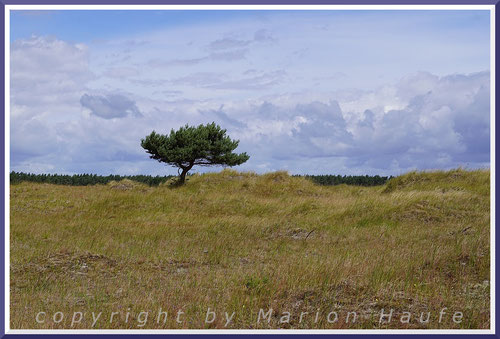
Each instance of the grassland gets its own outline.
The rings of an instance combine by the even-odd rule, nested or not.
[[[329,328],[490,328],[490,173],[486,170],[412,173],[393,179],[387,185],[375,187],[337,186],[330,187],[318,186],[303,178],[293,178],[282,172],[260,175],[227,171],[192,177],[184,187],[149,187],[129,181],[115,182],[105,185],[77,187],[27,183],[12,185],[10,189],[11,275],[11,328]],[[382,308],[387,313],[393,308],[393,317],[390,323],[379,323]],[[271,317],[257,322],[260,310],[274,309]],[[156,321],[159,309],[168,312],[166,323]],[[205,323],[208,308],[216,312],[216,320]],[[357,312],[357,321],[346,323],[346,312]],[[464,312],[460,323],[453,322],[452,317],[455,311]],[[429,323],[418,322],[422,312],[431,314]],[[337,311],[338,321],[329,323],[326,315]],[[410,312],[410,323],[399,321],[404,312]],[[76,312],[82,312],[82,321],[71,324]],[[235,315],[227,327],[223,312]],[[281,323],[286,312],[290,312],[290,321]],[[439,312],[446,307],[446,313],[438,323]],[[39,319],[44,323],[36,323],[35,316],[43,311]],[[100,317],[93,325],[92,312]],[[177,322],[178,311],[183,313]]]

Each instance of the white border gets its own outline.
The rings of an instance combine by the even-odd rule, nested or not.
[[[490,5],[5,5],[5,115],[5,140],[5,241],[5,334],[469,334],[495,334],[495,208],[495,5]],[[248,10],[490,10],[490,16],[490,182],[490,234],[491,238],[490,255],[490,310],[491,328],[484,330],[375,330],[364,330],[350,329],[340,330],[318,329],[302,330],[294,329],[280,330],[274,329],[236,330],[200,329],[130,330],[73,330],[69,329],[59,330],[10,330],[10,240],[10,181],[9,177],[10,169],[10,10],[100,10]]]
[[[93,9],[106,10],[206,10],[490,10],[494,10],[494,5],[242,5],[233,4],[229,5],[5,5],[6,12],[12,10],[89,10]]]
[[[5,39],[4,43],[5,53],[5,63],[4,67],[5,75],[5,81],[4,85],[5,93],[4,130],[5,139],[4,140],[5,146],[4,150],[5,158],[5,174],[4,183],[5,187],[4,198],[5,204],[4,209],[5,221],[5,246],[5,262],[4,260],[5,268],[4,272],[5,278],[5,332],[7,333],[10,328],[10,245],[10,181],[9,177],[10,169],[10,9],[9,11],[5,5],[5,23],[4,27],[5,31]]]
[[[495,199],[495,179],[496,181],[495,170],[496,166],[495,159],[495,137],[496,133],[495,128],[495,98],[496,94],[495,87],[495,54],[495,9],[493,8],[490,13],[490,94],[490,233],[490,291],[491,329],[495,334],[495,282],[496,278],[495,271]]]

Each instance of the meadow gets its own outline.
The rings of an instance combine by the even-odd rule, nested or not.
[[[457,170],[413,173],[393,178],[383,185],[370,187],[341,185],[320,186],[307,179],[278,172],[261,175],[225,170],[219,173],[191,176],[183,187],[171,187],[164,183],[154,187],[128,180],[88,186],[70,186],[26,182],[10,185],[10,314],[12,329],[91,328],[139,328],[324,329],[416,329],[484,329],[490,326],[490,170]],[[392,320],[379,322],[382,309],[385,315],[392,311]]]

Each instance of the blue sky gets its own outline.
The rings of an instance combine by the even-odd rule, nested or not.
[[[285,169],[292,173],[371,174],[397,174],[414,169],[454,168],[458,166],[489,167],[489,11],[102,11],[13,11],[11,17],[11,169],[40,173],[156,174],[175,173],[174,169],[150,160],[139,144],[141,139],[152,130],[165,133],[182,125],[215,121],[228,130],[229,135],[240,140],[239,151],[247,151],[252,158],[238,169],[262,172]]]
[[[259,14],[251,11],[231,11],[229,16],[227,11],[211,11],[209,16],[206,11],[196,10],[189,11],[133,10],[76,10],[56,11],[48,10],[40,11],[13,11],[11,19],[11,39],[28,38],[32,35],[54,35],[64,40],[88,43],[97,40],[123,37],[130,34],[145,33],[156,30],[196,24],[202,22],[209,23],[221,20],[235,20],[254,16]]]
[[[221,21],[229,22],[238,20],[266,18],[270,20],[277,17],[284,16],[301,17],[305,11],[271,11],[253,10],[243,11],[227,10],[223,11],[217,10],[206,11],[202,10],[178,10],[174,11],[158,10],[68,10],[64,11],[44,10],[20,10],[12,12],[11,21],[11,40],[28,38],[32,35],[55,35],[64,40],[89,43],[95,40],[121,37],[128,34],[147,33],[153,30]],[[489,14],[485,11],[389,11],[385,10],[377,11],[360,10],[356,11],[315,11],[314,17],[333,20],[345,18],[355,20],[360,20],[373,18],[390,21],[396,17],[400,20],[413,20],[425,23],[427,27],[418,27],[419,30],[424,29],[431,31],[451,31],[463,28],[479,36],[489,29]]]

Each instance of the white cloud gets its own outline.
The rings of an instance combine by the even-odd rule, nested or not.
[[[252,158],[240,168],[255,171],[286,169],[296,173],[320,173],[393,174],[413,168],[444,168],[462,165],[481,166],[489,163],[489,72],[468,73],[489,62],[467,63],[481,55],[480,42],[469,44],[470,50],[464,51],[458,35],[453,34],[454,40],[442,43],[442,36],[418,35],[410,42],[405,34],[411,29],[406,22],[376,23],[374,31],[365,33],[344,17],[334,21],[308,16],[284,16],[271,20],[237,22],[232,24],[195,25],[87,45],[71,43],[48,37],[37,37],[13,42],[11,50],[11,144],[13,169],[29,171],[163,174],[166,166],[150,160],[140,145],[140,139],[154,130],[164,134],[187,123],[192,125],[214,121],[227,128],[230,136],[241,140],[238,152],[247,151]],[[421,58],[406,48],[431,48],[433,58]],[[457,73],[448,75],[436,72],[441,64],[440,72]]]
[[[58,103],[66,104],[72,101],[83,88],[84,84],[94,78],[94,74],[89,70],[89,56],[87,46],[80,44],[71,44],[54,38],[33,36],[30,40],[17,40],[11,44],[11,99],[13,105],[42,106]],[[30,112],[36,115],[38,112]]]
[[[133,67],[111,67],[103,74],[108,77],[115,78],[123,79],[133,77],[139,75],[140,73],[138,69]]]

